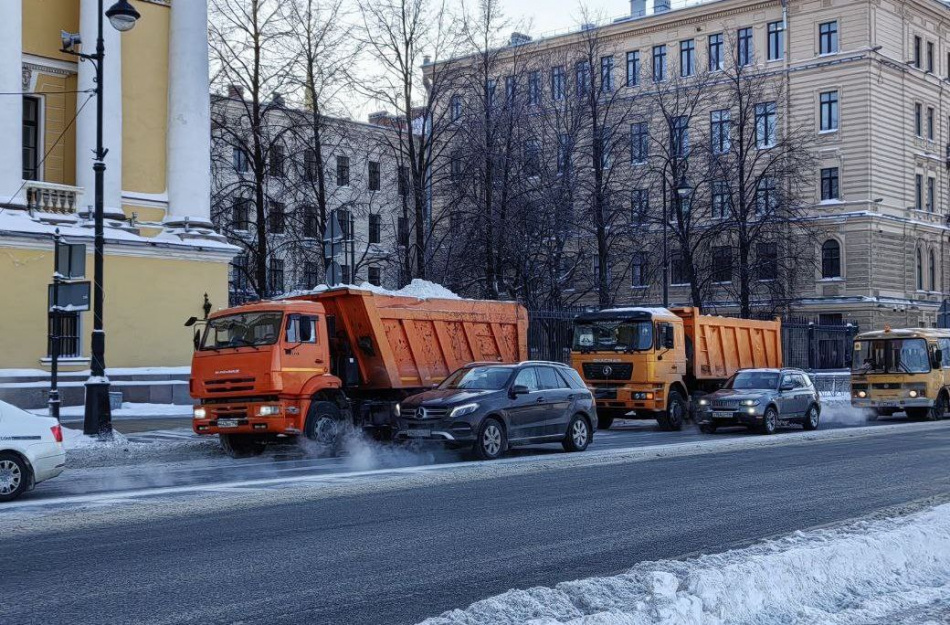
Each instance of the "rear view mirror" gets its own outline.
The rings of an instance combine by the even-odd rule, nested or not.
[[[200,331],[196,329],[193,335],[193,342],[195,351],[199,350],[201,340]]]
[[[942,349],[937,348],[933,354],[933,359],[932,368],[942,368],[943,356]]]
[[[521,395],[528,394],[529,390],[527,386],[521,385],[516,385],[511,387],[510,392],[510,396],[515,397]]]

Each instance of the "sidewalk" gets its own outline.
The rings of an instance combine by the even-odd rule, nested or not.
[[[153,431],[186,428],[191,429],[191,416],[172,417],[166,416],[144,416],[132,418],[114,418],[113,423],[114,429],[124,434],[129,434]],[[64,427],[81,430],[83,426],[83,417],[65,417],[61,422]]]

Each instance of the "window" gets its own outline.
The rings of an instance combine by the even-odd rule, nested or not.
[[[776,244],[771,242],[763,242],[758,244],[757,249],[757,260],[756,271],[758,280],[763,281],[776,280],[778,276],[778,256]]]
[[[611,166],[612,140],[611,128],[604,126],[600,128],[599,135],[600,135],[596,147],[600,155],[600,167],[603,169],[607,169]]]
[[[341,264],[341,284],[349,284],[353,282],[351,274],[351,267],[347,264]]]
[[[839,122],[839,113],[838,90],[820,93],[820,130],[823,132],[837,131]]]
[[[923,108],[921,103],[915,103],[915,133],[917,137],[923,137]]]
[[[731,195],[729,189],[728,181],[714,181],[712,184],[711,209],[713,219],[723,219],[729,217],[731,213]]]
[[[689,284],[689,273],[686,260],[682,252],[676,251],[671,254],[670,259],[670,272],[671,276],[670,280],[672,285],[682,285]]]
[[[278,145],[274,145],[270,147],[269,156],[269,176],[281,178],[284,176],[284,151],[282,146]]]
[[[268,289],[271,294],[282,293],[284,290],[284,261],[280,259],[276,259],[272,258],[269,263],[267,276],[269,289]]]
[[[776,140],[776,106],[775,102],[756,104],[755,111],[756,135],[757,147],[763,149],[774,147]]]
[[[653,82],[661,82],[665,80],[666,60],[667,51],[666,50],[666,45],[653,46]]]
[[[235,146],[232,150],[232,165],[235,172],[241,174],[247,173],[249,169],[249,161],[247,153],[241,148]]]
[[[731,145],[731,115],[729,109],[724,109],[710,112],[710,128],[711,148],[713,153],[718,154],[725,154],[729,152]]]
[[[240,292],[248,289],[248,259],[247,255],[243,254],[235,257],[231,264],[231,286],[232,290]]]
[[[317,343],[316,327],[317,317],[309,315],[292,314],[288,316],[285,333],[285,340],[288,344],[311,343]]]
[[[541,80],[540,71],[533,71],[529,73],[528,86],[528,105],[537,105],[540,103],[541,95]]]
[[[674,157],[685,157],[689,151],[689,118],[685,116],[682,116],[672,119],[670,135],[671,141],[671,152]]]
[[[320,234],[316,207],[311,204],[307,204],[302,207],[303,217],[303,236],[306,238],[317,238]]]
[[[525,142],[524,152],[525,158],[525,173],[529,176],[539,176],[541,169],[541,146],[538,140],[533,139]]]
[[[336,170],[337,186],[349,186],[350,182],[350,162],[348,157],[344,156],[336,156]]]
[[[317,173],[316,154],[314,150],[310,149],[305,149],[304,154],[304,164],[303,177],[305,181],[311,182],[317,179]]]
[[[462,99],[460,95],[456,94],[451,97],[450,106],[450,121],[457,121],[461,118],[462,114]]]
[[[516,80],[514,76],[505,76],[505,95],[506,103],[510,105],[514,103],[516,95]]]
[[[750,65],[753,60],[753,31],[751,27],[739,29],[738,34],[738,42],[737,59],[739,67]]]
[[[932,213],[935,209],[935,177],[928,177],[927,194],[927,201],[926,210]]]
[[[563,66],[558,66],[551,69],[551,84],[552,100],[559,101],[564,99],[565,83],[565,74]]]
[[[636,122],[631,125],[631,161],[634,163],[644,163],[648,159],[649,153],[649,130],[647,122]]]
[[[50,315],[48,321],[48,336],[59,336],[58,354],[59,358],[78,358],[82,356],[81,349],[81,318],[79,312],[68,312],[64,311],[56,315]],[[52,357],[53,349],[53,341],[48,340],[48,356]]]
[[[494,107],[496,102],[496,88],[497,82],[495,78],[490,78],[486,81],[485,88],[485,102],[487,107],[490,108]]]
[[[914,66],[918,68],[918,69],[922,67],[922,40],[920,36],[914,36],[913,62]]]
[[[649,261],[646,252],[638,252],[633,255],[631,270],[631,286],[638,288],[649,286]]]
[[[564,173],[569,171],[571,163],[571,146],[569,134],[560,134],[558,138],[557,167],[557,173]]]
[[[377,214],[368,214],[368,234],[369,238],[368,242],[371,244],[379,244],[381,241],[381,215]]]
[[[923,176],[920,174],[916,174],[915,179],[915,209],[919,211],[923,209]]]
[[[614,89],[613,78],[613,56],[601,57],[601,68],[600,79],[601,83],[600,88],[602,92],[609,92]]]
[[[368,268],[368,282],[375,286],[381,286],[381,269],[378,267],[372,266]]]
[[[723,41],[723,33],[710,35],[708,42],[709,70],[713,72],[718,71],[722,71],[724,68]]]
[[[784,57],[784,50],[785,46],[784,39],[784,33],[785,29],[783,21],[768,23],[768,61],[782,60]]]
[[[838,241],[834,239],[829,239],[823,243],[821,252],[822,264],[822,279],[841,278],[841,256],[840,245]]]
[[[649,212],[649,190],[645,188],[635,189],[631,192],[631,223],[635,225],[641,225],[645,222]]]
[[[927,112],[927,136],[928,140],[933,141],[935,136],[935,130],[934,107],[928,107]]]
[[[245,231],[249,229],[250,223],[250,211],[251,201],[247,198],[235,198],[232,205],[232,229],[240,231]]]
[[[404,248],[409,246],[409,223],[407,217],[398,217],[397,222],[397,228],[398,244]]]
[[[626,85],[629,87],[637,86],[639,84],[640,64],[640,51],[629,51],[626,55]]]
[[[824,55],[837,53],[839,51],[838,40],[838,26],[837,21],[831,21],[819,25],[819,53]]]
[[[775,180],[772,178],[763,178],[758,181],[756,188],[756,212],[761,216],[766,215],[775,211],[778,205],[778,200]]]
[[[285,206],[282,202],[270,201],[269,203],[268,226],[269,232],[273,234],[283,234],[285,230]]]
[[[315,287],[319,281],[318,266],[317,262],[306,261],[304,265],[303,279],[304,287],[311,289]]]
[[[577,97],[585,97],[590,91],[592,78],[590,65],[586,60],[576,63],[575,68],[576,91]]]
[[[381,187],[381,167],[380,162],[374,161],[368,161],[368,189],[371,191],[378,191]]]
[[[840,198],[839,191],[839,170],[836,166],[832,168],[825,168],[821,169],[821,200],[837,200]]]
[[[520,370],[512,386],[523,386],[528,389],[529,392],[535,392],[540,389],[535,370],[535,368],[531,367]]]
[[[712,254],[712,280],[717,283],[728,283],[732,281],[733,267],[732,269],[733,256],[731,247],[725,246],[713,247]]]
[[[935,53],[934,43],[927,41],[927,73],[934,73],[935,65],[935,58],[934,51]]]
[[[403,197],[407,197],[411,186],[409,168],[404,165],[399,165],[397,171],[397,178],[398,194]]]
[[[938,291],[936,280],[936,260],[935,253],[932,249],[929,253],[929,268],[928,266],[929,287],[931,291]]]
[[[680,70],[681,76],[685,77],[692,76],[695,70],[695,41],[692,39],[691,39],[680,42]]]
[[[924,291],[924,279],[922,253],[921,249],[918,247],[916,251],[916,265],[917,269],[916,274],[916,287],[918,291]]]
[[[351,240],[354,232],[354,218],[349,210],[343,209],[338,209],[335,211],[336,217],[341,228],[341,232],[344,240]]]
[[[461,156],[459,152],[453,152],[450,156],[450,171],[449,169],[450,180],[457,181],[462,178],[463,168],[463,164]]]

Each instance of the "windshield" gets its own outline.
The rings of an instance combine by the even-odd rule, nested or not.
[[[723,387],[727,389],[740,390],[775,389],[778,387],[779,374],[776,372],[758,372],[749,371],[736,373]]]
[[[925,373],[930,371],[927,343],[924,339],[915,338],[913,339],[891,339],[863,341],[859,340],[854,342],[852,370],[856,373]]]
[[[270,345],[276,342],[279,336],[283,313],[279,312],[255,312],[251,313],[237,314],[216,318],[209,321],[201,343],[200,350],[206,350],[250,346]]]
[[[653,344],[653,325],[651,321],[624,322],[600,321],[595,323],[585,323],[576,325],[574,335],[574,344],[573,349],[580,352],[603,350],[626,351],[645,351],[651,349]]]
[[[486,366],[461,369],[453,373],[440,384],[438,388],[444,389],[501,390],[505,387],[513,369],[513,367]]]

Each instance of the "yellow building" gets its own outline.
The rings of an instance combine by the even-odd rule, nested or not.
[[[206,0],[131,0],[141,17],[133,30],[122,34],[105,22],[104,104],[105,187],[105,295],[106,363],[108,367],[177,366],[190,363],[191,334],[182,324],[190,316],[202,316],[206,293],[214,308],[227,305],[228,265],[236,250],[214,231],[210,221],[210,137]],[[96,139],[96,106],[93,64],[61,51],[61,31],[80,34],[82,53],[95,51],[98,4],[96,0],[4,0],[0,5],[0,151],[0,285],[5,302],[0,312],[0,368],[48,368],[47,288],[53,272],[53,234],[57,227],[69,242],[87,245],[86,280],[92,278],[93,151]],[[89,367],[91,312],[74,312],[63,323],[63,349],[67,370]]]

